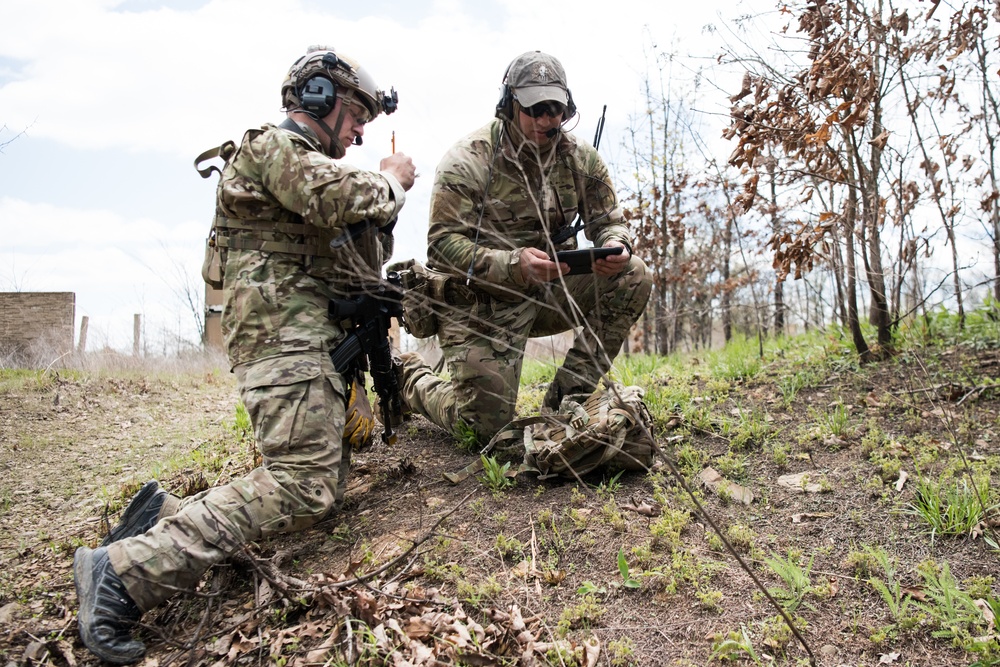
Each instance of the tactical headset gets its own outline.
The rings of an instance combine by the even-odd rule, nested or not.
[[[355,99],[369,109],[373,117],[379,113],[392,114],[398,107],[398,96],[393,88],[388,94],[377,88],[366,73],[332,51],[327,51],[318,59],[323,71],[313,71],[305,81],[298,81],[298,74],[290,74],[291,82],[286,82],[298,99],[297,107],[321,119],[332,111],[340,89],[344,84],[337,85],[337,78],[350,80],[354,85],[346,84],[347,89],[356,91]],[[318,54],[312,55],[308,54],[292,68],[300,72],[307,69],[315,69],[309,65],[316,61]]]
[[[517,58],[508,65],[503,78],[501,89],[501,96],[496,106],[495,116],[512,122],[514,114],[514,103],[515,99],[514,90],[508,83],[508,76],[511,68]],[[567,88],[567,101],[565,117],[562,122],[564,123],[572,118],[577,113],[577,108],[572,97],[571,91]]]
[[[295,89],[301,104],[301,109],[322,119],[331,112],[336,102],[337,87],[330,77],[323,74],[315,74]],[[322,57],[322,65],[328,69],[332,69],[340,66],[345,67],[348,71],[352,71],[351,67],[331,52],[327,52]]]

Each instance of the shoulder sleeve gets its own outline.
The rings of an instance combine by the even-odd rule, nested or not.
[[[520,250],[488,248],[476,242],[477,226],[493,222],[481,220],[490,171],[499,137],[499,123],[491,123],[452,146],[442,159],[437,168],[431,194],[427,258],[432,267],[464,276],[474,258],[473,274],[476,280],[495,285],[523,286],[519,265]]]
[[[385,175],[338,162],[316,150],[304,140],[278,127],[261,134],[253,143],[253,149],[261,167],[261,179],[264,186],[286,209],[301,215],[307,223],[320,227],[340,228],[363,220],[375,220],[380,226],[392,221],[403,203],[394,192],[393,186]]]

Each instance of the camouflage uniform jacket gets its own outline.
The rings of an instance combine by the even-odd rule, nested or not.
[[[338,163],[323,153],[315,134],[303,127],[304,135],[267,124],[260,129],[248,131],[234,156],[226,163],[217,191],[217,213],[231,219],[280,223],[282,231],[264,232],[269,240],[299,244],[303,237],[286,231],[297,224],[319,236],[320,247],[328,248],[330,239],[338,238],[349,224],[372,219],[380,229],[395,218],[406,194],[394,176]],[[295,353],[329,351],[345,335],[340,326],[327,318],[329,299],[344,295],[348,287],[379,279],[383,262],[391,253],[391,236],[371,229],[355,241],[321,257],[252,250],[228,250],[224,271],[224,301],[222,323],[226,348],[233,366],[262,359]]]
[[[518,301],[541,288],[529,288],[522,279],[519,263],[522,248],[534,247],[547,252],[576,248],[576,236],[554,248],[549,239],[552,232],[572,223],[578,211],[585,223],[585,236],[598,247],[610,240],[622,241],[631,248],[632,242],[606,166],[595,149],[571,134],[562,132],[549,165],[540,166],[538,149],[532,144],[524,144],[518,153],[502,120],[497,119],[453,145],[438,166],[431,196],[428,241],[428,266],[464,278],[474,255],[473,285],[504,301]]]

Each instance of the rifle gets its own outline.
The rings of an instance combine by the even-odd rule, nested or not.
[[[392,445],[397,440],[392,429],[402,423],[403,409],[399,383],[390,346],[389,333],[392,317],[403,317],[402,291],[398,274],[390,271],[386,280],[357,290],[356,295],[346,299],[332,299],[329,304],[329,317],[334,320],[350,319],[353,324],[346,337],[330,354],[335,369],[346,377],[354,370],[368,370],[372,377],[375,392],[379,399],[379,407],[383,426],[382,441]]]

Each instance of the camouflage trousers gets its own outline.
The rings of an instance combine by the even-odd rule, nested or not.
[[[556,409],[565,395],[581,399],[592,393],[600,379],[609,369],[633,325],[644,311],[651,289],[651,278],[643,261],[633,256],[624,272],[609,278],[591,274],[568,276],[547,284],[536,294],[520,302],[511,303],[494,300],[448,306],[440,318],[438,337],[451,379],[436,377],[417,355],[405,355],[403,395],[409,409],[452,432],[460,420],[473,429],[483,444],[513,419],[526,340],[575,329],[575,339],[545,398],[545,406]]]
[[[125,584],[130,595],[142,610],[149,610],[178,591],[191,591],[207,569],[250,542],[269,536],[305,529],[323,518],[342,501],[350,463],[350,450],[341,445],[345,421],[345,383],[324,352],[272,358],[235,367],[242,400],[252,421],[264,464],[244,477],[180,501],[175,514],[164,517],[146,534],[116,542],[107,547],[112,565]]]

